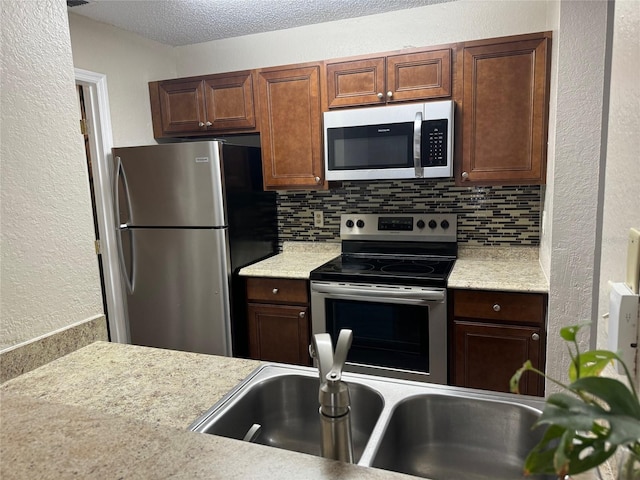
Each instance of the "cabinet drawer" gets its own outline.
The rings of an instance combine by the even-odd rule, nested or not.
[[[305,304],[309,302],[307,284],[307,280],[257,277],[247,278],[247,299],[251,301],[275,303],[296,303]]]
[[[545,294],[466,290],[454,290],[454,299],[453,313],[456,318],[473,318],[504,322],[517,322],[544,325],[546,306],[546,298]]]

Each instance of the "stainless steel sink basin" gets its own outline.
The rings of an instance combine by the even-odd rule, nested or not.
[[[527,454],[540,439],[542,431],[531,432],[531,428],[539,416],[539,411],[525,405],[437,394],[416,396],[400,402],[393,411],[382,437],[371,466],[433,479],[444,480],[485,478],[511,480],[522,477],[522,466]]]
[[[196,431],[238,439],[243,439],[251,427],[255,424],[261,425],[258,435],[251,441],[257,443],[304,453],[320,456],[320,441],[321,435],[318,397],[319,379],[314,377],[291,374],[268,378],[254,384],[241,395],[223,407],[222,411],[200,426]],[[370,387],[352,382],[349,387],[352,407],[351,421],[355,462],[359,459],[383,408],[382,396]]]
[[[498,393],[345,372],[342,378],[349,386],[351,398],[351,414],[355,462],[362,465],[416,475],[436,480],[459,479],[515,480],[522,477],[522,466],[527,453],[538,442],[543,429],[530,430],[545,404],[541,398]],[[319,377],[317,369],[283,364],[267,364],[260,367],[190,426],[192,431],[219,435],[314,455],[320,455],[320,426],[318,393]]]

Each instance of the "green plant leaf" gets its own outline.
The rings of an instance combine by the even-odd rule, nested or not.
[[[566,341],[571,342],[575,342],[578,331],[586,324],[577,324],[579,325],[574,325],[561,328],[560,332],[560,336]]]
[[[609,408],[608,413],[628,416],[640,420],[640,405],[626,385],[616,379],[605,377],[596,377],[592,376],[582,378],[577,380],[570,385],[571,390],[585,392],[602,400],[607,404]]]
[[[598,376],[603,371],[605,367],[615,359],[619,358],[614,352],[603,350],[595,350],[582,353],[575,358],[579,365],[580,378],[591,376]],[[572,382],[578,379],[578,370],[575,363],[571,362],[569,369],[569,377]]]
[[[585,431],[589,431],[596,420],[600,418],[606,413],[603,409],[596,405],[585,403],[581,399],[562,393],[551,394],[542,413],[536,424],[553,424],[558,425],[568,430]]]
[[[582,435],[575,431],[565,429],[556,425],[550,425],[546,431],[541,442],[532,449],[525,461],[525,474],[554,474],[560,477],[569,474],[575,474],[587,471],[602,463],[615,452],[616,447],[608,444],[605,430],[595,430],[599,432],[590,436]]]
[[[562,458],[565,459],[567,467],[564,471],[564,474],[578,474],[589,470],[601,464],[614,454],[616,450],[615,446],[608,444],[606,436],[598,435],[594,436],[585,436],[576,434],[576,432],[571,432],[570,441],[558,447],[558,451],[562,446]],[[555,453],[559,456],[559,451]]]
[[[510,379],[510,391],[513,393],[520,393],[519,388],[519,383],[522,376],[525,372],[530,370],[535,371],[535,370],[530,360],[527,360],[523,365],[523,366],[518,369]]]
[[[540,442],[533,448],[525,459],[524,470],[525,475],[536,474],[544,474],[551,475],[556,473],[554,467],[554,459],[557,441],[566,431],[565,429],[556,425],[550,425],[546,430]]]

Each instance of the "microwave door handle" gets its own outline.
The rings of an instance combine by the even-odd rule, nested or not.
[[[424,174],[422,165],[421,160],[421,142],[422,122],[423,118],[422,116],[422,112],[418,111],[416,114],[414,122],[413,149],[413,157],[415,173],[415,177],[422,178]]]

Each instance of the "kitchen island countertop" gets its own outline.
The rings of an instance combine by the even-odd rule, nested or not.
[[[97,342],[1,385],[0,477],[4,479],[125,478],[245,479],[258,478],[352,479],[415,478],[382,470],[356,466],[312,456],[211,435],[190,432],[186,429],[191,423],[260,364],[255,361],[103,342]]]

